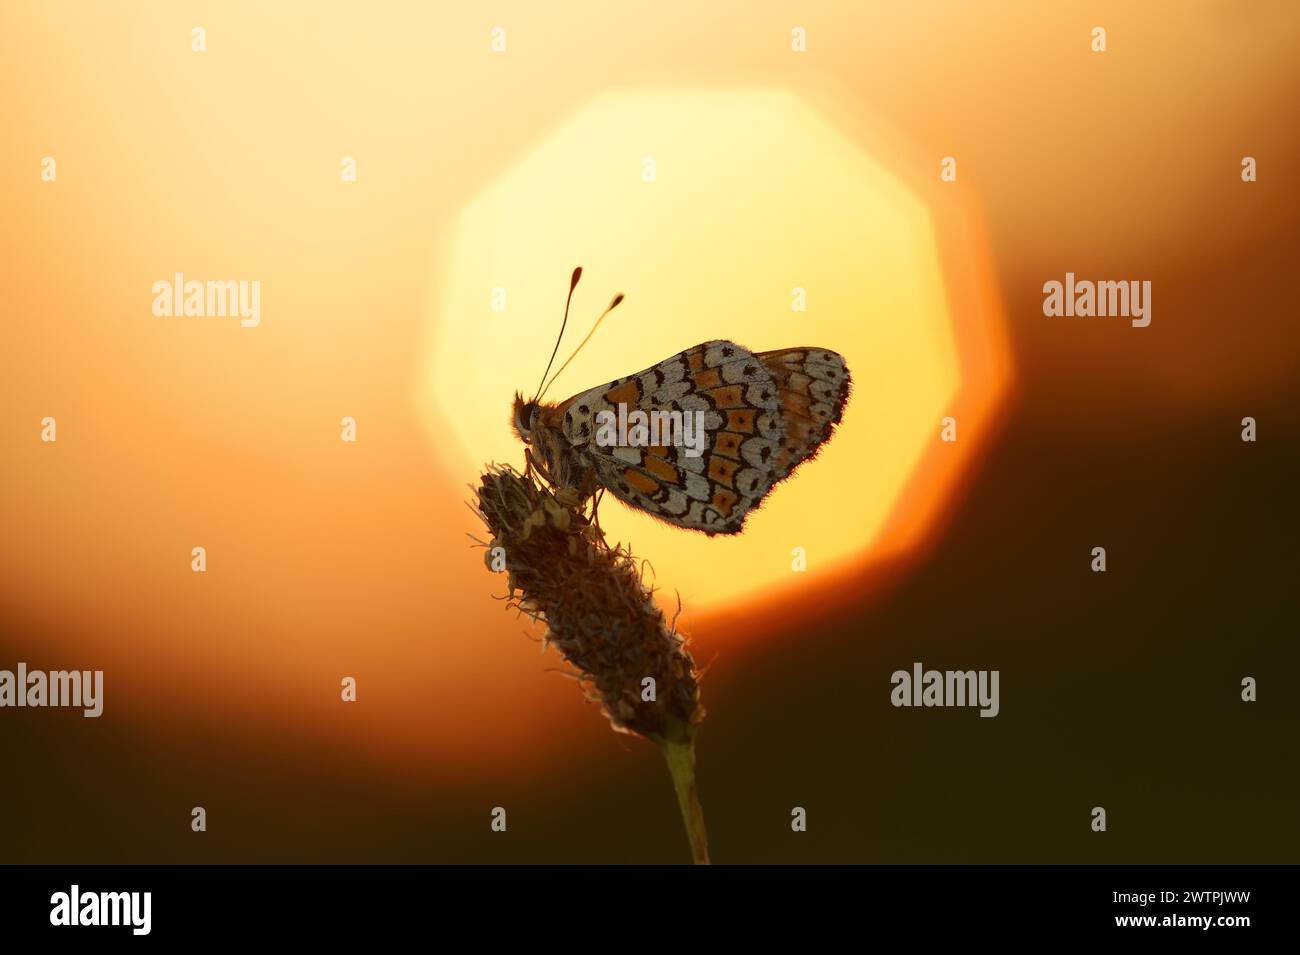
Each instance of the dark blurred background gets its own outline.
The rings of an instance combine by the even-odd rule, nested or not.
[[[1207,4],[1005,6],[995,15],[937,3],[907,14],[818,12],[819,75],[938,155],[954,152],[982,205],[1011,338],[1016,386],[982,458],[921,553],[848,570],[798,593],[691,621],[709,713],[699,736],[699,781],[716,862],[1294,862],[1300,854],[1297,802],[1300,422],[1296,281],[1300,259],[1300,144],[1290,114],[1299,75],[1295,7]],[[7,356],[0,668],[111,665],[104,718],[47,710],[0,710],[0,862],[685,862],[688,854],[666,772],[652,746],[616,734],[517,626],[485,625],[496,584],[463,549],[465,476],[438,471],[414,427],[397,426],[382,462],[309,478],[289,460],[258,460],[276,494],[234,489],[233,514],[184,462],[216,460],[238,472],[240,440],[188,448],[183,419],[163,451],[128,442],[108,464],[104,447],[61,447],[76,474],[50,491],[31,435],[56,395],[48,351],[73,352],[103,376],[87,403],[149,392],[148,376],[97,322],[78,268],[114,240],[74,214],[52,220],[23,184],[8,186],[17,228],[4,238]],[[617,82],[691,74],[706,82],[807,83],[780,60],[725,52],[765,30],[789,35],[786,8],[721,7],[688,39],[669,12],[649,24],[597,8],[569,13],[585,33],[555,36],[549,54],[586,63],[544,115],[559,118],[608,67]],[[184,555],[197,535],[233,548],[260,531],[271,549],[246,569],[247,604],[195,590],[187,565],[137,559],[124,542],[137,532],[163,536]],[[1044,318],[1041,285],[1065,275],[1152,281],[1154,313],[1149,329],[1114,320]],[[889,675],[916,660],[933,669],[1000,669],[1001,711],[891,708]],[[20,99],[6,171],[28,178],[51,135],[36,73],[73,60],[74,35],[2,68],[3,86]],[[385,291],[385,322],[355,330],[359,362],[403,369],[427,279]],[[428,262],[381,227],[404,197],[397,187],[373,210],[372,256],[402,266]],[[103,485],[139,454],[157,454],[157,486],[109,496]],[[279,538],[274,509],[288,507],[308,526],[332,508],[336,522],[295,543]],[[1109,25],[1112,48],[1104,77],[1090,73],[1085,35],[1094,21]],[[358,709],[337,705],[337,673],[362,673]],[[508,101],[504,79],[468,80],[462,96]],[[284,393],[310,392],[338,368],[306,365]],[[329,582],[280,557],[315,547]],[[38,36],[37,13],[5,12],[12,36]],[[313,27],[338,44],[357,25],[329,17]],[[522,100],[488,138],[535,120]],[[202,527],[175,528],[167,516],[196,504]],[[400,680],[426,671],[433,705]],[[1258,156],[1259,182],[1240,181],[1241,156]],[[71,116],[101,111],[95,103],[60,95]],[[488,830],[492,806],[508,808],[508,834]],[[429,556],[466,568],[437,583]],[[479,28],[465,6],[451,6],[447,24]],[[318,698],[280,682],[295,665]],[[425,198],[410,212],[452,213],[451,202]],[[421,139],[403,162],[430,160],[437,144]],[[207,808],[208,832],[190,832],[190,806]],[[1091,832],[1091,807],[1106,807],[1108,832]],[[790,831],[793,806],[808,809],[807,833]],[[1107,548],[1107,573],[1090,571],[1092,547]],[[1242,417],[1258,420],[1258,442],[1240,441]],[[1240,701],[1244,676],[1258,680],[1258,702]],[[401,609],[429,593],[427,617]]]

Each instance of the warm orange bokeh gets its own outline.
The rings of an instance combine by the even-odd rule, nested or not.
[[[518,461],[522,450],[502,411],[504,394],[537,387],[540,370],[551,350],[570,267],[579,260],[586,270],[557,369],[615,290],[628,294],[625,303],[579,354],[549,395],[551,401],[645,367],[709,338],[731,338],[756,351],[798,345],[832,348],[846,357],[856,389],[835,436],[794,479],[773,492],[740,536],[707,538],[662,523],[610,500],[600,513],[605,532],[651,560],[658,580],[697,613],[777,590],[797,591],[856,562],[896,555],[933,514],[967,456],[975,450],[1008,378],[1002,319],[988,291],[987,264],[972,257],[985,240],[957,200],[930,186],[936,170],[909,168],[919,158],[881,130],[859,147],[791,94],[766,89],[612,93],[582,108],[466,207],[439,268],[427,362],[418,395],[433,444],[453,467],[472,473],[486,460]],[[959,415],[960,439],[933,456],[943,417]],[[937,217],[943,235],[970,237],[941,251],[933,225]],[[889,168],[902,167],[918,181],[910,186]],[[922,460],[928,466],[919,490],[914,479]]]
[[[1254,216],[1235,218],[1197,200],[1251,149],[1266,166],[1296,135],[1264,96],[1248,97],[1224,79],[1246,75],[1266,94],[1291,54],[1284,28],[1242,49],[1225,14],[1172,15],[1161,5],[1096,4],[1088,12],[1110,27],[1113,48],[1100,63],[1087,52],[1088,19],[1055,6],[918,4],[800,10],[810,52],[790,54],[791,11],[781,4],[667,5],[653,18],[594,1],[557,11],[528,3],[409,5],[380,27],[364,5],[337,3],[183,5],[6,4],[0,32],[19,39],[0,63],[6,106],[0,201],[4,316],[0,368],[2,476],[0,586],[7,640],[32,663],[107,669],[107,719],[263,735],[274,725],[275,745],[320,745],[416,768],[469,762],[506,775],[522,760],[556,757],[541,741],[600,722],[523,636],[524,625],[489,598],[502,589],[465,538],[473,457],[430,439],[426,393],[430,326],[451,285],[432,265],[454,260],[461,213],[599,94],[626,89],[699,91],[777,89],[797,97],[870,160],[881,163],[927,206],[964,378],[951,404],[961,440],[926,448],[876,546],[923,544],[954,483],[988,439],[1007,358],[990,271],[990,235],[1002,266],[1038,280],[1187,235],[1227,249],[1267,240],[1290,221],[1260,182]],[[1215,328],[1162,320],[1096,360],[1096,380],[1121,367],[1189,401],[1240,376]],[[615,249],[539,248],[536,341],[550,340],[568,267],[587,264],[583,319],[617,287],[634,294],[629,309],[651,301],[626,283],[670,257],[675,232],[645,236],[626,264]],[[232,319],[153,318],[150,285],[179,271],[200,279],[258,279],[263,286],[261,326],[244,330]],[[577,386],[626,372],[615,324],[566,378]],[[547,351],[529,340],[520,361],[535,372],[482,389],[503,435],[511,391],[530,388]],[[752,282],[751,266],[720,251],[711,289],[721,301]],[[732,328],[714,307],[708,331],[764,348],[741,320]],[[773,520],[794,522],[799,479],[773,495]],[[1220,125],[1217,152],[1187,150],[1208,121]],[[844,464],[834,443],[813,467],[837,482]],[[339,707],[340,676],[359,677],[361,704]],[[855,407],[888,400],[859,372]],[[1254,368],[1253,379],[1285,383],[1287,353],[1276,350],[1274,378]],[[939,159],[958,156],[958,183],[939,183]],[[508,25],[509,52],[490,52],[490,28]],[[190,573],[190,547],[208,547],[209,572]],[[58,444],[40,443],[40,420],[58,417]],[[343,415],[360,423],[355,446],[338,440]],[[343,156],[357,158],[358,182],[339,181]],[[191,52],[190,29],[207,28],[208,52]],[[57,158],[58,182],[40,181],[43,156]],[[660,267],[665,296],[681,269]],[[1036,331],[1042,314],[1010,317]],[[797,282],[780,281],[774,309]]]

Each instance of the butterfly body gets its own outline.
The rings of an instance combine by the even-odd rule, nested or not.
[[[718,340],[699,344],[635,374],[595,387],[559,403],[526,402],[516,395],[513,424],[529,450],[529,459],[552,485],[582,503],[602,487],[627,504],[677,526],[713,534],[738,534],[747,516],[777,484],[817,452],[839,422],[849,393],[850,377],[842,356],[823,348],[794,348],[754,353],[733,342]]]

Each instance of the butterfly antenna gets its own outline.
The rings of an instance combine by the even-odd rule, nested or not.
[[[582,275],[582,268],[579,266],[574,269],[566,302],[561,328],[554,347],[552,355],[544,372],[538,387],[541,388],[553,363],[567,325],[567,319],[573,293]],[[540,400],[541,394],[536,392],[537,396],[534,400]]]
[[[541,398],[544,393],[568,366],[594,334],[606,316],[625,300],[622,292],[614,297],[609,305],[600,315],[584,339],[555,374],[545,385],[537,400]]]

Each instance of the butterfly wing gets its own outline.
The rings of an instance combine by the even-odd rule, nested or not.
[[[788,477],[799,465],[815,456],[820,447],[833,435],[835,426],[840,422],[851,388],[851,378],[844,360],[838,353],[823,348],[789,348],[758,353],[756,357],[762,361],[772,378],[777,390],[784,424],[784,438],[780,452],[773,464],[775,483]]]
[[[848,397],[849,377],[841,356],[823,349],[791,349],[755,354],[730,341],[707,341],[642,371],[583,393],[558,406],[557,422],[568,441],[611,493],[628,504],[675,525],[712,534],[739,533],[745,519],[777,482],[787,477],[829,437]],[[617,415],[620,403],[629,411],[703,413],[703,445],[697,449],[681,445],[634,447],[603,445],[595,440],[599,413],[606,410]]]

